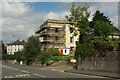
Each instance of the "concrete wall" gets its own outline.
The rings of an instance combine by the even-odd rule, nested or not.
[[[60,35],[62,36],[59,35],[58,38],[59,36],[59,40],[63,41],[63,39],[67,39],[65,41],[67,42],[64,43],[60,43],[62,44],[58,43],[54,44],[54,47],[55,48],[57,48],[62,49],[60,48],[66,49],[67,47],[67,53],[63,53],[66,55],[70,54],[70,50],[71,48],[75,48],[76,46],[76,41],[78,41],[78,37],[80,36],[74,36],[74,37],[73,36],[73,33],[70,33],[70,31],[69,27],[73,27],[69,24],[68,23],[68,22],[63,20],[63,21],[58,20],[46,20],[48,21],[46,24],[47,26],[52,27],[56,27],[56,28],[59,27],[59,30],[61,26],[62,27],[65,27],[65,29],[61,28],[62,29],[64,30],[60,30],[59,31],[58,33],[63,33],[64,34],[65,32],[65,36]],[[52,46],[53,44],[49,43],[46,44],[45,42],[43,45],[42,43],[42,49],[46,48],[44,47],[48,48],[52,48]],[[52,37],[48,36],[50,37],[44,37],[45,40],[52,40],[50,41],[55,40],[55,36],[50,36]],[[47,30],[46,33],[55,33],[55,28],[51,28],[52,29]],[[71,44],[70,40],[70,36],[71,38],[72,36],[73,38],[73,42]],[[53,22],[51,24],[51,21]],[[50,21],[50,24],[49,22],[49,21]]]
[[[119,53],[109,53],[111,54],[107,54],[105,57],[101,58],[100,58],[97,56],[93,58],[92,59],[91,61],[87,60],[86,60],[81,64],[79,64],[79,69],[90,70],[104,71],[113,72],[118,72],[118,56],[120,56]],[[119,68],[120,70],[120,65]]]

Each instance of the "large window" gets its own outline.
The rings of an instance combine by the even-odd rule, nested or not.
[[[70,43],[73,43],[73,37],[70,37]]]

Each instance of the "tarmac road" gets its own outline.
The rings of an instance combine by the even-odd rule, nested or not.
[[[78,74],[72,73],[61,72],[59,71],[46,70],[39,68],[33,68],[28,66],[24,66],[13,64],[7,62],[3,62],[2,65],[2,78],[99,78],[100,80],[106,78],[104,79],[109,79],[109,78],[97,76],[89,75]],[[111,80],[113,80],[112,78]]]

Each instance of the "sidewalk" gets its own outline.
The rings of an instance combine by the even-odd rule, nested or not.
[[[119,75],[116,73],[108,72],[98,71],[94,71],[90,70],[92,71],[86,70],[82,70],[70,69],[71,70],[67,70],[63,72],[77,73],[80,74],[93,75],[97,76],[108,77],[113,78],[120,79],[120,73]]]

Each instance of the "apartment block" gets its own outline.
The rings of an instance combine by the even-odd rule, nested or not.
[[[74,27],[72,26],[71,26],[69,22],[64,20],[55,20],[49,19],[45,21],[35,32],[35,35],[36,33],[39,37],[41,44],[41,48],[44,49],[49,48],[53,48],[57,49],[62,53],[60,54],[67,55],[73,56],[74,52],[76,48],[76,41],[78,41],[78,36],[73,36],[73,33],[70,33],[70,27]]]

